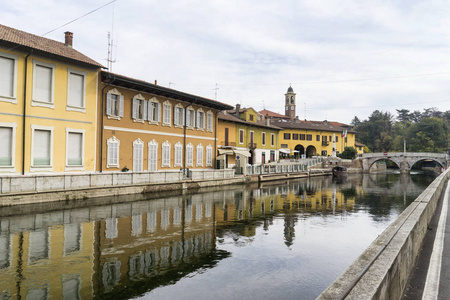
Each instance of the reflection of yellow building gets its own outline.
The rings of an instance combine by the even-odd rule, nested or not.
[[[2,235],[0,241],[2,252],[2,258],[0,269],[1,284],[3,296],[7,298],[14,295],[19,299],[92,299],[92,266],[93,258],[92,246],[94,241],[92,221],[84,223],[72,223],[50,227],[45,226],[41,228],[28,231]],[[23,218],[17,224],[18,218],[10,223],[11,227],[22,222],[20,226],[27,225]],[[34,218],[37,223],[48,220]],[[50,214],[44,214],[40,217],[50,217]]]
[[[95,142],[97,86],[97,73],[102,66],[74,49],[72,45],[73,34],[66,31],[65,44],[0,25],[0,118],[0,137],[2,141],[0,148],[0,173],[58,172],[95,171]]]

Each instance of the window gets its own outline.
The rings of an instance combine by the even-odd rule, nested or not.
[[[17,103],[16,95],[17,85],[17,66],[18,56],[4,53],[0,53],[0,101],[5,101],[15,103]]]
[[[158,124],[160,121],[161,123],[161,104],[155,99],[157,98],[151,98],[148,104],[148,120],[150,124]]]
[[[335,142],[338,142],[338,136],[335,136]]]
[[[167,141],[165,141],[162,145],[162,167],[170,167],[170,152],[171,144]]]
[[[174,123],[175,127],[182,127],[184,124],[184,109],[181,104],[177,104],[174,109]]]
[[[199,166],[203,166],[203,148],[202,144],[198,144],[200,145],[197,145],[197,150],[196,148],[197,152],[197,164],[195,165]]]
[[[212,166],[212,146],[210,145],[209,144],[206,148],[206,166]]]
[[[37,106],[43,106],[47,107],[54,108],[54,77],[55,65],[36,61],[33,61],[33,82],[32,101],[32,105]]]
[[[28,248],[29,262],[32,263],[42,259],[49,259],[49,234],[48,230],[42,229],[41,230],[31,231],[29,233],[29,243]]]
[[[142,172],[143,170],[143,148],[144,144],[142,140],[138,138],[134,141],[133,142],[133,172]]]
[[[167,126],[171,126],[171,111],[172,106],[170,102],[169,101],[165,101],[163,104],[163,125]]]
[[[119,151],[120,141],[114,136],[107,140],[107,168],[114,167],[119,168]]]
[[[206,121],[207,125],[206,128],[208,132],[212,132],[213,130],[213,113],[210,111],[208,111],[207,114],[207,123]]]
[[[195,112],[193,108],[192,107],[188,107],[187,109],[186,116],[186,126],[191,129],[193,129],[195,126]]]
[[[115,89],[107,93],[106,108],[106,114],[108,118],[119,119],[119,121],[122,116],[123,118],[124,104],[124,97]]]
[[[262,136],[261,137],[262,141],[262,145],[265,146],[266,142],[266,133],[264,132],[262,132]]]
[[[66,167],[82,167],[84,159],[84,138],[85,130],[82,130],[66,128]]]
[[[148,101],[146,101],[144,97],[140,94],[139,94],[132,99],[132,118],[134,122],[138,121],[143,122],[148,119],[147,118],[148,106]]]
[[[254,121],[254,116],[250,114],[249,116],[249,120],[252,121]]]
[[[239,143],[242,144],[244,143],[244,130],[240,129],[239,132]]]
[[[299,135],[297,134],[292,134],[292,139],[294,140],[298,140],[299,139]]]
[[[174,166],[175,167],[181,167],[182,165],[182,144],[179,142],[177,142],[174,147],[175,149]]]
[[[320,141],[320,135],[316,135],[316,141]]]
[[[76,223],[70,223],[68,224],[64,224],[64,254],[65,256],[70,254],[81,250],[81,225]]]
[[[156,141],[154,140],[150,141],[148,144],[149,151],[148,149],[149,154],[148,163],[149,166],[148,167],[149,171],[152,172],[157,171],[157,161],[158,145]]]
[[[306,136],[306,140],[308,141],[312,141],[312,135],[311,134],[307,134]]]
[[[274,146],[275,144],[275,134],[272,133],[271,136],[271,146]]]
[[[193,146],[190,142],[187,146],[186,144],[186,162],[188,167],[193,167]]]
[[[16,128],[16,124],[12,123],[0,123],[0,142],[1,140],[0,147],[0,170],[3,170],[5,168],[14,168],[15,152],[15,142]]]
[[[291,138],[291,134],[289,133],[284,133],[284,139],[286,140],[290,140]]]
[[[67,110],[73,110],[78,111],[85,112],[85,95],[86,77],[86,73],[84,72],[68,69],[68,91]]]
[[[205,113],[201,110],[203,109],[199,109],[197,112],[197,120],[196,125],[197,123],[197,129],[202,130],[204,130],[205,126]]]
[[[45,167],[52,168],[53,140],[53,127],[47,127],[32,125],[32,167],[44,168]]]

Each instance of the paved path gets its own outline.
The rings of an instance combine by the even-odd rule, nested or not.
[[[439,202],[438,206],[429,226],[429,230],[425,238],[423,246],[417,262],[406,289],[403,300],[433,300],[437,299],[444,300],[450,299],[450,211],[449,207],[450,191],[450,185],[447,181],[447,187]]]

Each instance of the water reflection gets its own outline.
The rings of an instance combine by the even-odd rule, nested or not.
[[[147,201],[144,195],[103,199],[106,204],[81,207],[68,203],[51,206],[25,206],[22,215],[17,207],[1,210],[0,227],[0,299],[45,299],[49,298],[86,299],[95,298],[124,299],[145,295],[146,298],[171,299],[175,295],[183,295],[183,299],[212,298],[222,299],[235,298],[255,298],[313,299],[339,275],[359,254],[434,178],[420,175],[406,176],[396,174],[352,176],[340,181],[321,177],[283,182],[272,182],[261,185],[227,187],[223,189],[203,190],[195,194],[177,195]],[[60,205],[69,205],[71,209],[61,209]]]

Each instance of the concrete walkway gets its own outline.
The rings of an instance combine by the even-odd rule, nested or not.
[[[422,249],[413,272],[410,278],[402,300],[417,300],[422,299],[426,300],[445,299],[450,299],[450,208],[448,210],[450,194],[450,185],[447,181],[447,187],[440,199],[434,215],[430,223],[428,232],[425,237]]]

